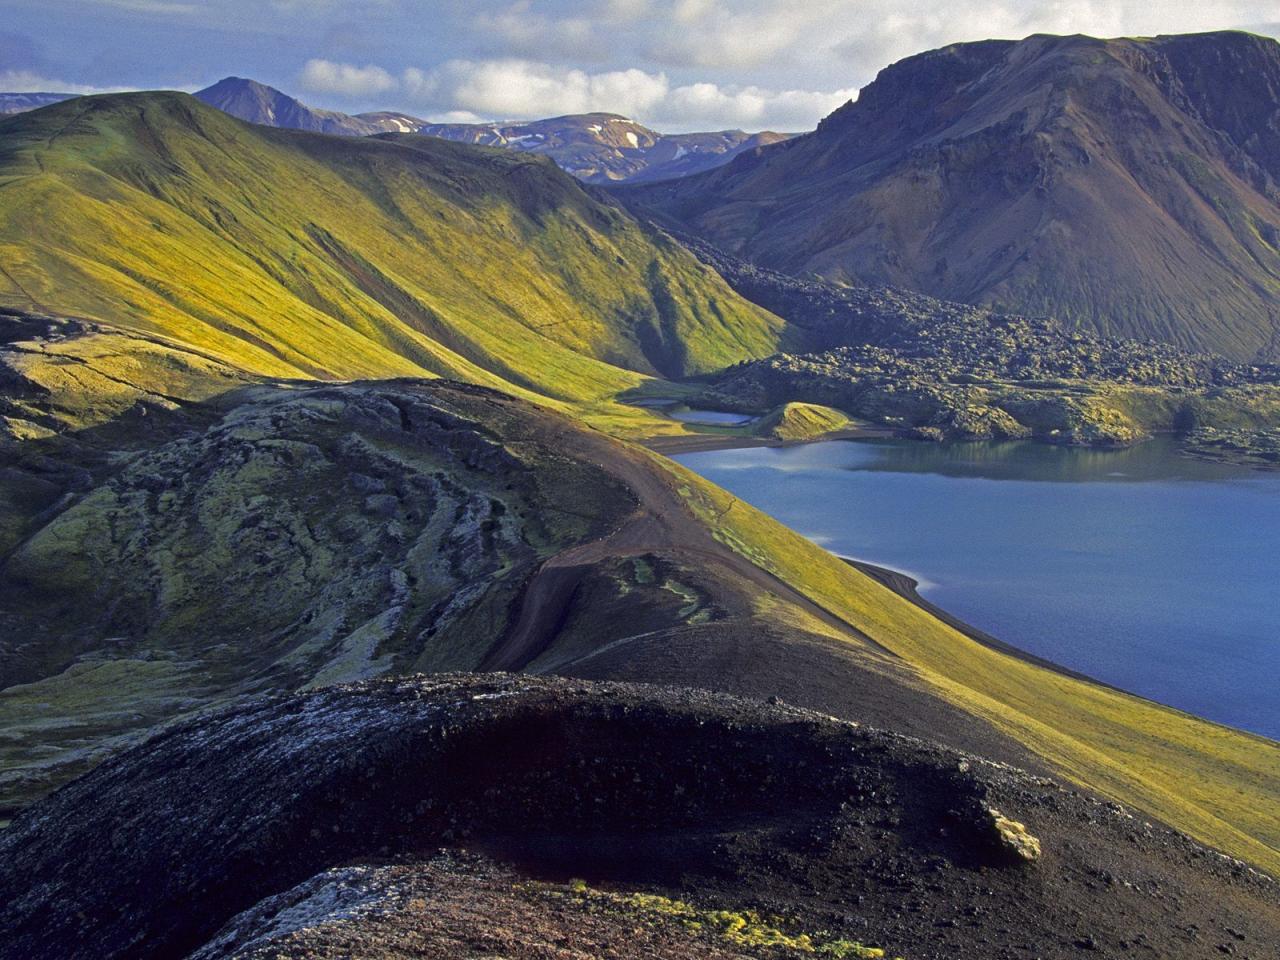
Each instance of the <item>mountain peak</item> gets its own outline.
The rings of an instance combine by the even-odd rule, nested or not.
[[[248,78],[229,76],[194,94],[197,99],[248,122],[338,135],[364,135],[380,132],[381,128],[367,121],[341,113],[313,108],[273,87]]]

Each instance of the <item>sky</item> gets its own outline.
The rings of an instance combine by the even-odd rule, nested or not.
[[[1280,0],[416,0],[0,0],[0,91],[96,92],[115,89],[198,89],[228,75],[252,77],[317,106],[353,112],[390,108],[433,120],[525,119],[600,110],[622,113],[665,132],[723,129],[802,131],[851,98],[885,66],[908,55],[961,41],[1042,33],[1082,33],[1110,37],[1242,28],[1280,38]]]

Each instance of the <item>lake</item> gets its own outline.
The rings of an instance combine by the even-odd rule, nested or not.
[[[1009,643],[1119,687],[1217,721],[1280,739],[1280,475],[1183,458],[1170,441],[1156,440],[1126,450],[1064,448],[1026,442],[933,444],[908,441],[835,441],[785,447],[737,449],[685,454],[675,459],[835,553],[908,572],[921,582],[921,593],[956,616]]]
[[[740,426],[755,422],[756,416],[717,411],[690,409],[672,409],[666,414],[673,419],[692,424],[703,425]]]

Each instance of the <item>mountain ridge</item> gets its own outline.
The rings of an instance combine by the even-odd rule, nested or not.
[[[491,124],[423,124],[416,132],[466,142],[524,150],[551,156],[564,169],[590,184],[638,183],[677,178],[723,165],[738,155],[788,139],[788,135],[768,131],[752,134],[736,129],[703,133],[661,134],[620,114],[592,113],[532,121]]]
[[[274,88],[250,79],[231,76],[194,93],[194,97],[231,115],[251,123],[337,135],[362,136],[380,131],[380,127],[344,113],[314,108]]]

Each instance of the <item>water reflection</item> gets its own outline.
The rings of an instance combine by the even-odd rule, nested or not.
[[[852,464],[848,469],[892,472],[928,473],[942,476],[1044,482],[1137,482],[1179,480],[1204,481],[1259,478],[1259,472],[1247,467],[1196,460],[1179,454],[1176,440],[1157,438],[1132,447],[1114,449],[1054,446],[1029,441],[929,443],[891,440],[859,442],[859,446],[874,448],[877,455]]]

